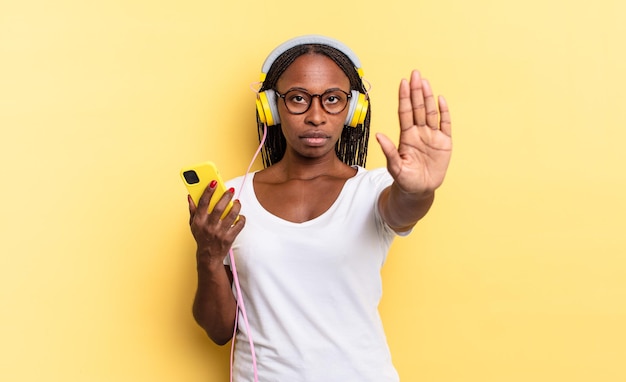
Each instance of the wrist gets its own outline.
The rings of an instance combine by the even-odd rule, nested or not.
[[[198,250],[196,254],[197,264],[197,268],[198,272],[208,273],[212,273],[223,269],[224,264],[223,262],[224,258],[219,258]]]
[[[394,182],[392,186],[392,190],[396,190],[395,191],[399,197],[400,195],[403,199],[415,201],[417,202],[422,201],[432,200],[434,198],[435,190],[429,190],[431,189],[423,190],[404,190],[401,186]]]

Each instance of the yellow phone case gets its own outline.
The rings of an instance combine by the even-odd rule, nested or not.
[[[215,164],[210,161],[205,162],[183,168],[180,172],[181,177],[186,187],[189,194],[197,207],[200,198],[211,181],[216,180],[217,183],[215,191],[209,203],[208,212],[212,211],[215,205],[226,191],[226,187]],[[223,219],[228,213],[232,207],[233,203],[231,201],[220,218]]]

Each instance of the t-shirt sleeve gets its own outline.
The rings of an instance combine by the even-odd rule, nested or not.
[[[377,192],[377,196],[375,204],[375,215],[377,220],[385,231],[393,236],[397,235],[403,237],[408,235],[412,232],[412,228],[406,231],[401,232],[397,232],[390,227],[384,220],[380,212],[379,205],[379,200],[382,192],[389,186],[393,183],[393,179],[385,167],[373,170],[369,171],[374,188]]]

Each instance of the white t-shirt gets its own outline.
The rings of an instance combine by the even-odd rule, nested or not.
[[[246,179],[246,184],[242,186],[243,176],[228,182],[228,187],[240,188],[241,214],[246,216],[246,225],[233,245],[235,261],[254,344],[260,382],[394,382],[400,379],[393,365],[378,310],[378,305],[382,294],[381,269],[395,234],[381,219],[377,206],[378,198],[382,190],[393,182],[385,168],[369,171],[359,167],[356,175],[347,181],[337,199],[327,211],[317,218],[301,223],[288,222],[270,213],[261,206],[254,193],[251,173]],[[254,381],[253,370],[247,331],[240,313],[236,343],[234,373],[234,382]],[[231,264],[227,256],[225,263]]]

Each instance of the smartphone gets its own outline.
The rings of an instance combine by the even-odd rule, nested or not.
[[[210,161],[205,162],[183,168],[180,172],[183,181],[186,187],[188,192],[197,207],[200,198],[208,185],[214,180],[217,181],[215,191],[209,203],[208,212],[212,211],[215,205],[226,191],[226,187],[215,164]],[[232,207],[233,203],[231,200],[221,217],[222,220],[228,213]]]

